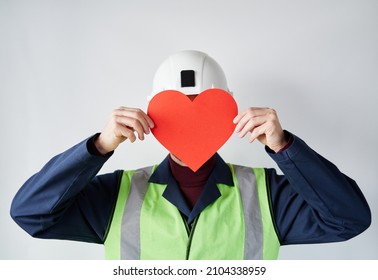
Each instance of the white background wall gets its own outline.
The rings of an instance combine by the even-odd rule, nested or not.
[[[23,182],[53,156],[103,128],[111,111],[121,105],[147,109],[146,96],[150,93],[153,74],[160,62],[173,52],[184,49],[197,49],[208,53],[221,64],[228,78],[229,85],[241,110],[250,106],[267,106],[277,109],[283,127],[298,135],[317,151],[335,163],[344,172],[357,181],[369,201],[373,214],[373,223],[366,232],[347,242],[332,244],[288,246],[281,249],[281,259],[378,259],[378,227],[374,218],[378,213],[377,169],[378,143],[377,123],[378,117],[378,1],[359,0],[337,1],[330,0],[312,1],[295,0],[215,1],[194,0],[188,1],[148,0],[108,1],[34,1],[0,0],[0,121],[1,127],[0,150],[1,193],[0,200],[0,259],[103,259],[103,246],[76,242],[32,239],[10,219],[9,210],[12,198]],[[136,168],[160,162],[167,153],[151,135],[145,142],[123,145],[105,165],[100,173],[120,168]],[[276,167],[259,143],[250,144],[234,135],[219,152],[227,161],[252,166]]]

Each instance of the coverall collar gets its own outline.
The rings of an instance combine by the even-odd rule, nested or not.
[[[231,170],[219,155],[220,154],[216,154],[216,162],[213,170],[210,174],[207,182],[200,196],[193,209],[191,210],[179,188],[177,181],[174,178],[170,170],[168,156],[161,163],[150,177],[149,182],[158,184],[167,185],[167,186],[163,193],[163,197],[177,207],[179,211],[187,217],[188,224],[191,224],[194,220],[204,209],[222,195],[221,194],[216,184],[223,184],[231,187],[234,186]]]

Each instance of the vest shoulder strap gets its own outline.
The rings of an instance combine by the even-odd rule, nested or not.
[[[156,166],[151,166],[130,171],[124,171],[121,179],[118,196],[109,230],[106,239],[104,243],[105,247],[105,259],[139,259],[140,251],[136,250],[121,250],[123,246],[129,247],[131,242],[135,241],[135,238],[139,239],[138,225],[134,225],[134,223],[139,223],[140,219],[130,219],[130,216],[125,216],[123,212],[135,209],[140,209],[147,189],[149,179]],[[130,241],[125,244],[121,244],[122,235],[126,234],[131,236]],[[130,252],[130,256],[121,255],[121,252]],[[130,246],[134,248],[136,246]]]

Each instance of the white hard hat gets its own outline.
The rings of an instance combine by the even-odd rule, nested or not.
[[[153,81],[153,86],[152,93],[147,100],[151,100],[153,96],[162,91],[167,90],[177,90],[187,95],[198,94],[208,89],[215,88],[222,89],[232,94],[229,90],[224,72],[218,63],[212,58],[203,52],[192,50],[184,50],[176,53],[170,56],[160,65],[155,74]]]

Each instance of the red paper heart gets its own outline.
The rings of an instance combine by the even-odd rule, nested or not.
[[[198,170],[208,159],[216,153],[231,136],[235,128],[233,121],[238,111],[236,102],[228,92],[220,89],[210,89],[200,93],[192,102],[189,97],[178,91],[172,90],[163,91],[153,97],[149,104],[147,112],[154,122],[155,126],[151,130],[156,139],[169,151],[186,164],[190,168],[194,171]]]

